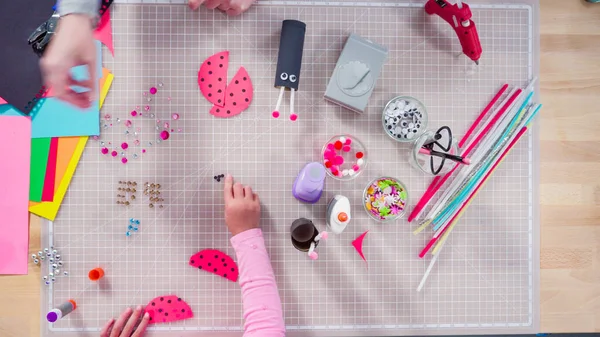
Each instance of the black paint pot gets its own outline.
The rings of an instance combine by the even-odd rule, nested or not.
[[[315,242],[315,248],[319,243],[314,241],[319,233],[317,229],[314,225],[312,221],[304,218],[301,218],[294,221],[291,226],[290,230],[291,240],[294,247],[299,250],[303,252],[307,252],[310,248],[311,243]]]

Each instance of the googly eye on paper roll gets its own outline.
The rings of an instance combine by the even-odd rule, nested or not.
[[[279,97],[275,109],[272,114],[274,118],[278,118],[280,114],[279,109],[281,105],[285,90],[291,91],[290,106],[290,120],[295,121],[298,117],[294,112],[294,101],[295,93],[299,87],[301,69],[306,28],[306,24],[300,21],[294,20],[284,20],[282,26],[278,56],[277,68],[276,69],[274,86],[280,89]]]

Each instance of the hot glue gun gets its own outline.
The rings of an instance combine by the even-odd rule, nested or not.
[[[425,7],[425,11],[430,15],[436,14],[451,25],[455,31],[463,49],[463,53],[478,64],[482,53],[482,49],[475,23],[471,20],[472,14],[469,5],[459,0],[456,4],[451,4],[445,0],[427,0]]]

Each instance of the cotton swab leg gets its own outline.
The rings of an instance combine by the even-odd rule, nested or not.
[[[297,114],[294,113],[295,95],[295,91],[292,87],[291,89],[290,108],[290,120],[292,121],[296,121],[298,117]]]
[[[272,115],[274,118],[278,118],[280,116],[280,112],[279,111],[283,98],[284,93],[285,91],[285,87],[281,87],[277,103],[275,109],[272,113]]]

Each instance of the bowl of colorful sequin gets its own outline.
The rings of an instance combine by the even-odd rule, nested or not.
[[[389,101],[383,110],[382,117],[383,128],[387,135],[393,139],[400,142],[412,142],[418,138],[426,129],[428,118],[426,110],[423,104],[418,100],[409,96],[398,96]]]
[[[365,209],[370,216],[377,221],[382,222],[389,222],[401,218],[405,213],[407,205],[408,193],[405,186],[397,179],[389,177],[381,177],[371,181],[366,187],[363,194],[364,205]]]
[[[328,140],[323,147],[322,152],[323,163],[329,176],[339,180],[351,180],[360,175],[365,168],[367,163],[367,155],[366,148],[357,138],[350,135],[336,135]]]

